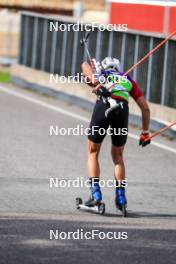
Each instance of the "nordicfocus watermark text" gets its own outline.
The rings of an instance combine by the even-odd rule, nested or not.
[[[128,30],[128,25],[126,24],[97,24],[96,22],[88,23],[83,23],[82,21],[78,21],[74,23],[61,23],[57,21],[50,21],[49,24],[49,28],[51,32],[54,31],[69,31],[67,32],[74,31],[76,32],[81,31],[85,31],[89,32],[94,31],[97,29],[98,29],[101,31],[106,31],[104,30],[111,31],[123,31],[123,32]]]
[[[90,76],[84,76],[83,73],[77,73],[77,74],[73,76],[71,75],[66,77],[66,76],[61,75],[61,76],[58,74],[54,74],[50,73],[49,83],[52,84],[57,84],[62,83],[60,84],[71,83],[83,83],[90,84],[95,82],[98,80],[100,84],[108,83],[112,83],[116,84],[121,83],[127,83],[128,81],[127,76],[115,76],[117,75],[112,76],[108,76],[106,77],[102,75],[100,77],[98,73],[94,73]]]
[[[103,240],[107,239],[108,240],[120,240],[120,239],[124,240],[128,239],[128,234],[127,232],[123,232],[109,231],[107,232],[101,231],[97,229],[89,231],[85,231],[85,230],[81,228],[82,229],[78,229],[75,231],[70,231],[66,232],[58,230],[59,229],[54,230],[50,230],[50,236],[49,234],[50,240],[89,240],[93,240],[98,239]]]
[[[86,180],[82,177],[78,177],[75,179],[66,179],[52,178],[52,176],[49,180],[49,184],[50,188],[90,188],[90,179],[86,179]],[[116,181],[115,179],[109,179],[105,180],[103,179],[99,179],[99,186],[102,188],[111,188],[123,186],[123,187],[127,187],[128,185],[127,180]],[[91,184],[94,184],[94,181],[96,184],[96,178],[94,178],[93,180],[92,178]]]
[[[99,135],[108,135],[110,136],[115,135],[124,136],[128,135],[128,129],[126,128],[112,128],[110,127],[107,129],[97,126],[92,126],[91,128],[87,127],[85,129],[84,125],[77,125],[77,126],[73,128],[68,127],[68,128],[50,125],[49,131],[49,135],[52,136],[88,136],[92,135],[94,136],[98,131]]]

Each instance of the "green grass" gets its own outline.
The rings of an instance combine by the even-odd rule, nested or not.
[[[6,72],[4,72],[0,71],[0,83],[10,83],[11,82],[11,78],[10,73]]]

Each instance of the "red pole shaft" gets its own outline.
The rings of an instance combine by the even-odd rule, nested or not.
[[[176,125],[176,120],[173,121],[168,125],[164,127],[152,134],[150,134],[152,135],[148,137],[147,140],[150,139],[151,139],[159,135],[166,130],[171,127],[175,125]]]
[[[135,64],[128,70],[127,71],[126,73],[125,71],[125,75],[129,74],[132,70],[141,64],[149,57],[157,50],[163,45],[172,37],[175,35],[176,35],[176,30],[174,31],[167,37],[154,48],[148,53],[140,60]]]

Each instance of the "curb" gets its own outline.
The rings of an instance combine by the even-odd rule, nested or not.
[[[74,104],[86,110],[91,111],[92,111],[95,103],[88,100],[81,97],[70,94],[66,92],[61,91],[57,91],[49,87],[30,82],[27,81],[23,79],[13,76],[12,77],[12,83],[18,86],[34,91],[53,97],[57,98],[71,104]],[[151,119],[150,124],[150,128],[152,131],[156,131],[166,126],[166,123],[164,122],[153,119]],[[141,118],[139,115],[131,114],[129,116],[129,124],[139,126],[140,128],[141,124]],[[176,130],[169,128],[169,129],[162,133],[162,134],[171,138],[175,138],[176,136]]]

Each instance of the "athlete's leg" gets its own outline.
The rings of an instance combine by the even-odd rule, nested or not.
[[[121,181],[125,179],[125,167],[123,159],[123,156],[124,146],[119,147],[112,145],[111,151],[112,159],[114,163],[115,169],[114,167],[114,172],[115,178],[117,181]]]
[[[126,206],[127,202],[125,194],[125,189],[124,182],[123,182],[125,179],[125,167],[123,159],[123,156],[124,146],[118,147],[112,145],[111,152],[113,161],[115,166],[114,171],[115,178],[116,180],[115,199],[115,204],[121,211],[123,206]]]
[[[110,115],[111,118],[110,123],[111,127],[114,131],[115,132],[111,135],[112,143],[111,153],[113,162],[114,162],[115,168],[115,178],[117,181],[121,181],[125,179],[125,167],[123,159],[123,154],[125,143],[126,145],[128,130],[128,114],[129,112],[128,107],[128,103],[123,102],[123,107],[113,111]],[[116,133],[119,132],[121,133]]]
[[[103,128],[105,132],[108,128],[109,124],[109,122],[105,116],[105,112],[107,108],[107,106],[100,100],[96,102],[92,116],[89,128],[90,129],[90,133],[88,137],[88,174],[90,178],[99,177],[100,175],[100,171],[98,159],[99,154],[101,146],[101,144],[106,134],[100,134],[99,132],[99,128]]]
[[[88,153],[88,174],[90,178],[98,178],[100,175],[100,168],[98,158],[101,146],[101,143],[94,143],[93,141],[89,140],[88,141],[87,147]]]
[[[99,184],[100,169],[99,164],[98,158],[101,146],[101,143],[94,143],[93,141],[89,140],[88,139],[88,144],[87,148],[88,152],[88,174],[90,179],[90,183],[91,197],[84,204],[90,207],[100,203],[102,199],[102,195],[101,190]]]
[[[90,133],[88,137],[88,173],[90,180],[91,197],[90,198],[85,204],[88,206],[93,206],[101,202],[102,198],[102,195],[99,183],[100,171],[99,163],[98,159],[101,146],[101,144],[106,134],[100,134],[98,128],[102,128],[106,131],[108,129],[109,123],[105,116],[105,112],[107,108],[107,106],[100,100],[96,102],[92,116],[89,128],[90,129]],[[98,129],[93,129],[96,128]]]

